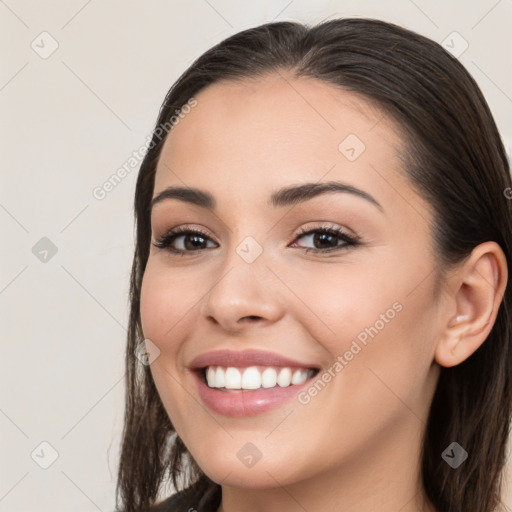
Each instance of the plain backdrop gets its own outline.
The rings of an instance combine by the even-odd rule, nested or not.
[[[0,39],[3,63],[0,69],[1,169],[0,204],[1,267],[0,278],[1,351],[0,364],[0,512],[86,512],[113,510],[115,482],[123,415],[123,363],[127,316],[127,290],[133,247],[132,201],[138,165],[100,200],[94,194],[148,139],[164,96],[172,83],[203,51],[235,32],[269,21],[288,20],[316,23],[331,17],[362,16],[389,20],[449,45],[481,86],[495,116],[510,155],[512,133],[512,0],[478,0],[474,1],[418,0],[279,0],[237,1],[233,0],[145,1],[56,0],[52,1],[0,0]],[[512,497],[507,490],[505,501],[511,507]]]

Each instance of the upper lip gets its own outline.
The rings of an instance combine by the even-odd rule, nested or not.
[[[194,358],[190,364],[190,368],[195,369],[204,368],[210,366],[235,367],[264,366],[299,368],[310,368],[319,369],[318,365],[297,361],[275,353],[263,351],[253,350],[234,351],[230,350],[218,350],[202,354]]]

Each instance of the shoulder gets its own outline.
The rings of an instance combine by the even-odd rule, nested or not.
[[[183,490],[167,498],[163,501],[154,505],[149,512],[217,512],[221,499],[221,487],[212,483],[206,487],[194,485]]]

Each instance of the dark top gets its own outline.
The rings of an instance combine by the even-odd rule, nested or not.
[[[151,512],[216,512],[221,502],[221,486],[210,481],[207,483],[203,480],[175,494],[161,502],[155,505],[151,508]]]

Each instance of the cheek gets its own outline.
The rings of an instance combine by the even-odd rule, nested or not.
[[[358,361],[347,373],[347,381],[354,394],[355,403],[366,404],[364,413],[368,418],[381,416],[384,423],[385,418],[411,416],[415,416],[426,422],[431,395],[433,353],[435,345],[435,331],[432,324],[436,314],[436,306],[432,290],[428,283],[418,287],[411,294],[411,279],[404,275],[402,280],[396,283],[391,292],[386,294],[388,309],[376,312],[379,316],[374,316],[355,339],[359,339],[363,333],[364,341]]]
[[[150,370],[154,381],[167,413],[172,420],[174,426],[178,430],[187,414],[187,391],[178,383],[182,378],[182,357],[184,342],[193,328],[193,305],[197,303],[198,297],[198,289],[190,285],[190,277],[186,278],[177,276],[181,272],[171,272],[150,258],[143,277],[141,288],[140,309],[142,329],[144,336],[157,346],[160,352],[157,358],[151,363]]]
[[[339,335],[329,343],[324,336],[324,346],[332,354],[333,361],[328,370],[318,377],[326,384],[315,383],[303,393],[297,406],[303,428],[317,433],[313,449],[324,454],[323,464],[332,465],[358,451],[370,450],[374,442],[387,442],[385,437],[405,424],[419,425],[427,421],[431,389],[428,383],[431,360],[428,349],[428,332],[425,328],[426,322],[420,322],[418,318],[425,314],[423,301],[419,298],[413,302],[410,298],[391,301],[399,295],[391,294],[390,301],[383,301],[383,307],[374,308],[374,304],[358,311],[354,304],[348,304],[345,311],[339,310]],[[286,447],[286,438],[278,439]],[[317,418],[322,418],[321,426]]]
[[[164,328],[169,328],[168,324],[165,320],[168,314],[173,314],[175,307],[172,300],[172,295],[157,277],[148,264],[142,281],[140,301],[140,309],[142,329],[145,337],[149,339],[156,344],[162,349],[160,345]]]
[[[358,338],[363,342],[369,336],[366,330],[376,324],[380,332],[396,315],[396,308],[392,306],[400,298],[399,286],[390,285],[389,278],[384,281],[367,269],[358,270],[355,265],[345,265],[338,263],[319,266],[316,269],[311,265],[292,269],[281,277],[296,297],[290,296],[290,306],[296,301],[297,307],[288,309],[287,313],[295,315],[295,320],[305,325],[308,331],[334,358],[350,348],[351,341]],[[383,314],[385,323],[381,318]]]
[[[167,342],[176,337],[177,333],[183,329],[182,323],[186,322],[187,316],[192,306],[197,300],[197,292],[191,284],[189,278],[180,277],[156,264],[150,258],[143,277],[141,289],[140,308],[142,328],[145,337],[151,340],[163,351],[171,348],[175,345]]]
[[[306,306],[296,310],[297,321],[303,323],[308,331],[323,347],[331,358],[331,378],[326,374],[327,386],[337,391],[328,397],[332,402],[332,410],[340,410],[339,397],[343,397],[344,406],[374,418],[377,412],[393,414],[394,406],[401,403],[397,396],[423,407],[421,395],[432,364],[435,336],[432,323],[435,318],[436,303],[429,280],[418,286],[422,276],[429,275],[428,262],[420,260],[418,265],[408,262],[402,266],[398,265],[391,259],[382,262],[374,271],[366,266],[363,271],[358,271],[355,266],[345,267],[338,265],[327,266],[313,276],[310,270],[298,271],[285,276],[290,287]]]

